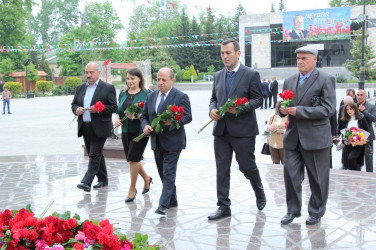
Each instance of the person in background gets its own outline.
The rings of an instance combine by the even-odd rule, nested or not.
[[[354,102],[354,99],[350,96],[348,95],[341,101],[345,104],[343,105],[341,105],[339,109],[337,123],[337,129],[336,134],[341,134],[339,126],[341,123],[342,116],[343,116],[344,105],[346,105],[347,103]],[[347,169],[345,165],[344,164],[344,156],[345,158],[344,149],[342,152],[341,162],[342,164],[342,169]]]
[[[11,92],[7,89],[9,88],[5,87],[3,93],[2,92],[3,106],[3,115],[5,115],[5,110],[7,105],[7,108],[8,114],[13,114],[10,111],[10,100],[12,97]]]
[[[356,128],[365,130],[365,131],[369,132],[369,127],[364,115],[360,113],[358,108],[356,104],[352,102],[350,102],[344,105],[344,111],[339,126],[339,131],[346,128],[356,127]],[[351,170],[361,171],[361,167],[362,165],[365,152],[365,145],[361,145],[353,146],[347,141],[343,139],[343,143],[346,145],[343,149],[344,158],[343,156],[343,163],[345,168]]]
[[[83,137],[89,158],[88,169],[81,182],[76,187],[90,193],[92,183],[96,175],[99,182],[92,188],[101,188],[108,185],[108,176],[105,161],[103,154],[103,148],[107,138],[111,136],[112,124],[112,114],[117,110],[116,91],[114,86],[99,79],[101,73],[100,66],[96,63],[93,62],[86,65],[85,71],[87,82],[82,84],[77,87],[71,106],[71,109],[74,114],[78,116],[78,137],[84,136]],[[105,107],[103,111],[99,113],[93,106],[100,100]]]
[[[346,92],[346,96],[350,96],[353,100],[354,103],[357,103],[357,98],[355,92],[355,90],[353,89],[347,89]],[[345,104],[343,99],[340,104],[340,107],[344,105]]]
[[[270,89],[270,94],[273,98],[273,108],[277,108],[276,107],[278,92],[278,81],[277,81],[275,76],[273,76],[272,79],[272,81]],[[270,104],[271,106],[271,103]]]
[[[369,130],[370,135],[368,139],[368,142],[365,148],[365,157],[366,171],[369,172],[373,172],[373,142],[375,138],[375,136],[374,131],[372,126],[372,122],[376,122],[376,106],[366,101],[367,97],[367,94],[365,90],[358,90],[357,95],[358,107],[360,112],[363,113],[368,124]]]
[[[271,92],[272,84],[271,79],[269,79],[267,80],[268,84],[268,91],[269,89],[268,96],[268,100],[269,104],[268,102],[269,106],[268,105],[269,109],[272,107],[272,96]]]
[[[127,162],[129,162],[131,182],[127,197],[124,202],[133,202],[137,193],[136,185],[138,174],[144,179],[144,186],[142,194],[144,194],[148,192],[150,188],[150,184],[152,183],[152,178],[146,172],[140,162],[150,137],[144,137],[138,142],[133,141],[133,139],[142,133],[141,124],[139,119],[141,114],[134,118],[132,114],[124,114],[125,110],[132,104],[136,105],[140,102],[144,102],[149,92],[145,89],[144,80],[142,73],[138,68],[129,68],[126,73],[126,82],[127,88],[119,93],[119,103],[115,118],[115,127],[122,126],[122,142]],[[125,115],[127,118],[125,121],[121,122]]]
[[[265,110],[266,108],[267,110],[268,103],[269,89],[269,85],[265,78],[263,78],[262,81],[261,86],[263,98],[263,105],[262,104],[261,108],[262,110],[264,105]]]
[[[155,91],[154,90],[154,85],[153,84],[149,84],[148,89],[148,93]]]
[[[288,122],[288,116],[286,116],[282,118],[278,115],[277,109],[276,108],[275,113],[275,114],[270,117],[268,123],[267,130],[269,131],[270,135],[268,139],[269,149],[270,149],[271,157],[273,164],[283,164],[284,156],[283,142],[284,134],[286,130]],[[277,102],[278,107],[280,102]]]

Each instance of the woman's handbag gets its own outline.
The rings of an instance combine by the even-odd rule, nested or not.
[[[261,151],[261,154],[267,155],[271,155],[270,154],[269,144],[268,143],[264,143]]]

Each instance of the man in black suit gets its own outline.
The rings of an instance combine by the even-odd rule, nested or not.
[[[265,78],[262,79],[261,87],[263,99],[263,104],[261,105],[261,109],[263,109],[262,105],[263,107],[264,105],[265,109],[267,109],[268,101],[269,93],[270,95],[269,89],[269,85]]]
[[[85,70],[87,82],[77,87],[75,95],[71,105],[72,111],[74,114],[78,116],[78,137],[83,136],[86,148],[89,158],[88,169],[80,184],[76,186],[85,191],[89,192],[93,181],[96,175],[98,178],[98,183],[92,187],[95,188],[100,188],[108,185],[108,180],[106,166],[103,154],[103,147],[107,138],[111,136],[112,124],[112,115],[117,109],[116,91],[113,85],[104,82],[99,79],[100,73],[100,69],[98,63],[90,63],[86,66]],[[99,113],[92,107],[97,101],[101,101],[105,107],[103,111]],[[85,112],[84,108],[88,109]]]
[[[272,77],[272,82],[270,88],[270,95],[272,96],[273,100],[273,107],[276,108],[276,105],[278,93],[278,81],[277,81],[275,76]],[[271,100],[269,105],[270,107],[271,105]]]
[[[153,91],[147,96],[142,114],[140,119],[144,134],[151,134],[151,147],[154,152],[155,160],[158,170],[159,175],[162,181],[163,185],[162,193],[159,202],[159,207],[155,212],[162,215],[166,214],[167,208],[172,207],[176,207],[178,203],[177,199],[175,182],[178,160],[181,152],[186,146],[186,138],[184,126],[192,121],[191,108],[189,97],[184,93],[178,90],[172,86],[175,80],[173,70],[169,68],[161,68],[158,72],[157,76],[158,84],[158,91]],[[180,122],[180,129],[169,130],[171,123],[166,121],[162,132],[158,133],[153,132],[151,125],[152,121],[160,114],[167,110],[167,105],[176,105],[184,108],[184,115]]]
[[[215,121],[213,132],[217,174],[217,196],[218,200],[217,204],[219,207],[216,212],[208,217],[209,220],[214,220],[225,217],[231,216],[229,193],[230,183],[230,169],[234,151],[235,152],[240,171],[249,179],[255,194],[257,209],[262,210],[266,204],[266,199],[261,179],[255,160],[255,139],[259,132],[257,122],[255,110],[262,105],[262,94],[259,73],[243,65],[238,61],[241,53],[239,43],[234,40],[227,40],[222,43],[221,48],[221,55],[225,68],[215,73],[213,87],[212,95],[209,108],[210,114],[210,118]],[[241,98],[246,97],[249,101],[245,104],[244,109],[239,115],[235,116],[235,108],[230,108],[221,120],[216,112],[230,98],[236,97]]]
[[[375,136],[372,124],[374,122],[376,122],[376,106],[366,101],[367,99],[367,94],[365,90],[358,90],[357,95],[357,99],[358,103],[359,111],[362,112],[366,119],[370,131],[368,131],[370,134],[368,138],[368,140],[365,151],[365,158],[366,172],[373,172],[373,141],[375,140]]]

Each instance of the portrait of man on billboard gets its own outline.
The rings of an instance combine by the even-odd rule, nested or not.
[[[301,15],[296,15],[293,19],[293,28],[290,34],[291,39],[300,40],[305,40],[309,33],[309,30],[305,29],[304,28],[304,17]]]

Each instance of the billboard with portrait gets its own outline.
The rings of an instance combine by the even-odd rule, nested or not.
[[[327,40],[344,39],[348,38],[351,30],[350,23],[351,25],[350,16],[350,7],[343,7],[339,8],[335,8],[321,9],[283,12],[283,41],[287,42],[302,41],[302,40],[313,41]]]

